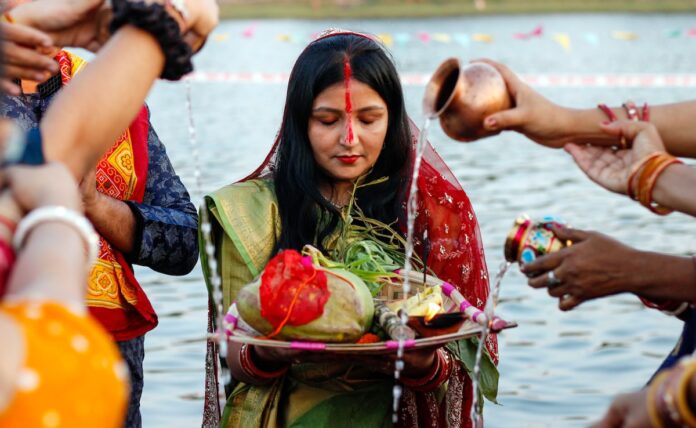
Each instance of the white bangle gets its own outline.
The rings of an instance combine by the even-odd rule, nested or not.
[[[40,223],[55,221],[64,223],[75,229],[81,236],[87,248],[87,265],[89,270],[97,258],[99,246],[99,238],[90,222],[81,214],[75,211],[62,206],[45,206],[32,211],[19,222],[13,238],[13,245],[16,252],[20,250],[28,233]]]

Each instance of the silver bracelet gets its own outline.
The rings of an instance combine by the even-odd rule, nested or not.
[[[13,238],[13,247],[17,253],[22,246],[28,233],[40,223],[56,221],[69,225],[79,233],[87,248],[87,263],[88,269],[91,269],[98,256],[99,244],[99,238],[92,225],[83,215],[76,211],[62,206],[45,206],[32,211],[19,222]]]

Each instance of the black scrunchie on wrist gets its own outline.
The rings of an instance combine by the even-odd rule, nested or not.
[[[129,24],[148,32],[153,35],[158,42],[165,57],[165,65],[160,77],[169,80],[178,80],[194,69],[191,61],[192,53],[191,47],[183,40],[178,23],[168,14],[163,5],[155,3],[147,4],[141,1],[121,0],[113,0],[112,5],[112,19],[109,30],[114,33],[124,25]]]

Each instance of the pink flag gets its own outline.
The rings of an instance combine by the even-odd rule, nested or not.
[[[524,40],[528,39],[532,37],[541,37],[543,34],[543,26],[539,25],[532,30],[532,31],[525,33],[517,33],[513,34],[513,38],[517,39]]]
[[[242,35],[243,37],[248,38],[252,38],[254,35],[256,31],[257,25],[256,23],[253,23],[243,30]]]

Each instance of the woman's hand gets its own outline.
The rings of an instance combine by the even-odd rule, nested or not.
[[[30,26],[36,29],[46,32],[55,32],[68,29],[92,16],[103,4],[105,0],[36,0],[29,2],[21,3],[11,10],[11,15],[14,21],[21,24]]]
[[[110,35],[108,28],[110,22],[111,12],[110,4],[105,4],[103,0],[36,0],[31,2],[23,3],[12,9],[11,13],[15,22],[26,25],[50,34],[56,45],[61,47],[68,46],[80,47],[94,51],[98,50],[108,39]]]
[[[70,172],[62,163],[55,162],[36,167],[24,166],[9,167],[0,172],[0,186],[9,188],[17,204],[26,212],[43,206],[60,205],[81,212],[81,200],[77,184]]]
[[[647,389],[643,389],[633,393],[619,395],[613,401],[609,409],[602,419],[591,426],[591,428],[648,428],[652,427],[646,404],[646,399]]]
[[[553,103],[524,83],[505,65],[487,59],[475,60],[489,64],[499,71],[506,83],[509,92],[514,101],[514,107],[488,116],[484,121],[484,127],[490,131],[512,130],[522,133],[530,139],[542,145],[553,148],[561,148],[568,140],[567,134],[568,113],[567,109]]]
[[[524,273],[532,277],[527,283],[534,288],[547,288],[548,294],[559,299],[559,308],[565,311],[573,308],[588,300],[624,292],[635,292],[642,262],[641,252],[600,233],[583,231],[578,229],[553,227],[553,231],[560,240],[572,242],[572,245],[550,254],[541,257],[521,267]]]
[[[632,142],[632,148],[628,150],[614,150],[608,147],[602,147],[585,145],[569,144],[565,146],[566,151],[571,154],[577,165],[591,180],[610,191],[622,194],[627,194],[628,179],[634,167],[646,157],[653,153],[660,152],[666,152],[664,145],[654,125],[646,122],[638,122],[626,120],[622,120],[610,123],[602,123],[601,128],[606,134],[620,138],[625,138],[628,142]]]
[[[186,41],[192,48],[194,52],[198,52],[204,44],[208,36],[218,24],[219,18],[219,8],[215,0],[185,0],[185,6],[188,14],[185,18],[184,29],[182,30],[183,36]]]
[[[55,61],[39,52],[42,49],[49,49],[54,46],[50,36],[38,30],[19,24],[11,24],[2,22],[0,26],[0,31],[3,35],[1,44],[4,74],[0,79],[0,86],[2,90],[12,95],[20,95],[20,88],[13,83],[13,79],[27,79],[42,82],[58,71],[58,65]]]

